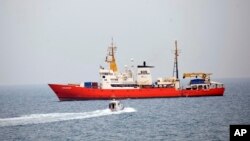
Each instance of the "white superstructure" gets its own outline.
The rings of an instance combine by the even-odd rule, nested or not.
[[[100,77],[100,82],[99,87],[103,89],[137,89],[143,87],[174,87],[179,90],[179,81],[176,77],[170,78],[159,78],[154,84],[153,82],[151,74],[151,68],[153,68],[153,66],[147,66],[145,61],[144,60],[143,65],[138,65],[137,68],[137,72],[135,76],[135,72],[133,63],[133,59],[131,59],[131,68],[126,65],[125,66],[124,72],[119,72],[116,63],[115,57],[115,53],[117,48],[114,44],[112,39],[112,42],[108,49],[108,51],[105,62],[106,61],[109,65],[109,69],[104,69],[104,67],[100,67],[99,73]]]

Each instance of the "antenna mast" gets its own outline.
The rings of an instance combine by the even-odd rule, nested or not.
[[[114,44],[113,39],[112,37],[111,47],[110,45],[108,48],[108,53],[106,57],[106,60],[104,60],[108,63],[109,63],[110,70],[113,70],[113,72],[117,72],[118,69],[117,68],[115,57],[115,52],[117,48]]]
[[[176,73],[176,76],[175,76],[177,80],[179,80],[178,69],[178,61],[179,51],[177,47],[177,40],[175,40],[175,45],[174,56],[175,54],[174,62],[173,75],[173,77]]]

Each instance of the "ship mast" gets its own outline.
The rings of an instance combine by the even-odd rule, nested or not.
[[[178,69],[178,62],[179,50],[177,48],[177,40],[175,40],[175,45],[174,56],[175,54],[174,63],[173,74],[173,78],[175,74],[177,76],[175,76],[177,80],[179,80]]]
[[[115,52],[117,47],[114,45],[113,38],[112,39],[111,45],[108,47],[108,53],[106,57],[106,60],[105,61],[110,64],[109,65],[110,70],[114,71],[112,72],[117,72],[118,71],[115,58]]]

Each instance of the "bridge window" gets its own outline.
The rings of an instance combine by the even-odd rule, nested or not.
[[[200,90],[204,87],[201,85],[199,85],[198,88]]]
[[[197,88],[197,86],[195,85],[191,87],[193,88],[191,89],[196,90]]]

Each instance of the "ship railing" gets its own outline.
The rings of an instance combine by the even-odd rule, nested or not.
[[[224,88],[224,84],[222,83],[211,81],[211,87],[214,88]]]

